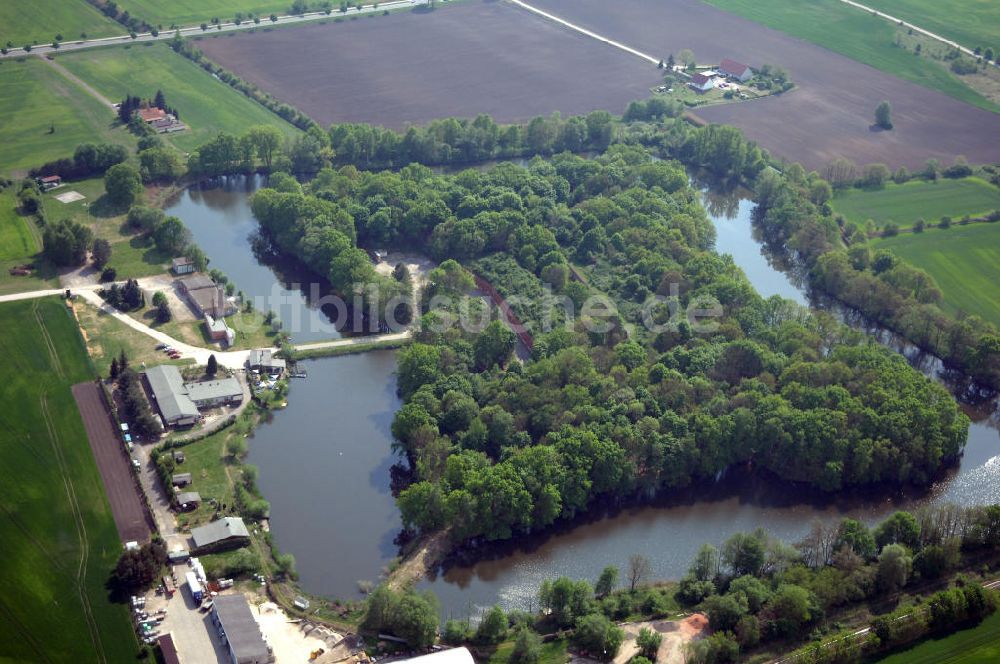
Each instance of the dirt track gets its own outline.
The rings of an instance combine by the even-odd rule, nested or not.
[[[894,166],[920,167],[932,156],[949,165],[958,154],[975,163],[1000,161],[1000,117],[882,72],[835,53],[714,8],[697,0],[630,0],[624,3],[601,0],[533,0],[534,6],[653,55],[665,56],[690,47],[700,62],[717,62],[726,56],[753,66],[769,63],[786,68],[799,88],[788,94],[751,102],[695,110],[705,120],[739,126],[749,137],[776,154],[802,163],[808,168],[817,170],[842,155],[862,164],[881,162]],[[892,101],[895,129],[888,132],[871,131],[874,107],[882,98]]]
[[[72,391],[82,418],[97,464],[111,508],[116,527],[123,542],[134,541],[143,542],[148,540],[152,532],[149,516],[138,490],[127,455],[123,453],[122,442],[106,409],[99,387],[93,381],[73,386]]]
[[[398,128],[443,117],[472,117],[487,112],[500,122],[520,121],[559,110],[563,115],[578,114],[601,108],[620,114],[631,100],[645,97],[660,77],[655,65],[646,65],[632,55],[558,25],[508,3],[473,1],[441,8],[430,14],[406,13],[262,33],[204,39],[195,43],[209,57],[322,123],[365,122]]]

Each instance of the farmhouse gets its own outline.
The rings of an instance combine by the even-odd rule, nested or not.
[[[168,426],[191,426],[200,420],[201,416],[197,407],[188,396],[180,374],[176,367],[172,365],[163,365],[148,368],[145,372],[146,379],[154,400],[164,422]]]
[[[153,398],[159,409],[164,422],[169,426],[189,426],[201,419],[200,409],[210,408],[225,405],[233,405],[241,403],[243,398],[243,391],[238,379],[231,377],[208,381],[184,383],[176,365],[160,365],[146,369],[145,373]]]
[[[150,108],[141,108],[137,111],[141,119],[159,133],[170,133],[183,130],[187,127],[182,123],[172,114],[168,113],[162,109],[155,107]]]
[[[722,61],[719,66],[719,72],[723,75],[737,80],[741,82],[745,82],[749,80],[753,77],[753,73],[750,67],[744,64],[727,58]]]
[[[286,370],[286,364],[285,360],[274,357],[271,349],[263,349],[259,350],[252,350],[249,355],[247,363],[248,368],[252,371],[258,371],[265,374],[279,376]]]
[[[236,313],[236,307],[225,295],[223,288],[202,274],[193,274],[178,280],[180,291],[185,296],[197,315],[201,317],[208,314],[215,318],[219,318]]]
[[[250,540],[250,536],[242,519],[237,517],[225,517],[205,525],[192,529],[191,533],[194,545],[193,553],[206,553],[215,552],[238,548],[248,545]]]
[[[243,391],[238,379],[231,377],[221,379],[189,383],[184,385],[190,400],[200,409],[216,407],[224,405],[234,405],[242,402]]]
[[[275,660],[272,650],[263,637],[246,599],[242,594],[216,596],[213,604],[212,619],[220,634],[228,651],[232,664],[266,664]]]
[[[53,175],[36,178],[37,183],[44,191],[48,191],[57,187],[61,186],[62,182],[61,176],[57,175]]]
[[[192,274],[195,270],[194,262],[190,258],[184,257],[179,257],[172,260],[171,269],[175,275]]]
[[[710,76],[704,73],[696,73],[692,75],[688,85],[699,92],[707,92],[715,87],[715,81],[714,76]]]

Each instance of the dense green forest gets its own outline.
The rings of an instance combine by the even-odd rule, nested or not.
[[[850,486],[925,484],[962,452],[968,423],[946,391],[908,366],[905,360],[829,319],[777,298],[762,300],[732,261],[713,253],[713,231],[680,163],[654,160],[645,149],[616,145],[594,160],[563,154],[522,167],[508,164],[441,177],[419,165],[378,173],[324,169],[304,188],[281,176],[253,199],[254,212],[280,245],[327,274],[338,291],[370,276],[371,267],[354,245],[421,248],[445,263],[433,274],[427,295],[465,295],[471,280],[460,263],[474,266],[489,280],[501,268],[538,290],[545,276],[565,324],[536,334],[533,362],[512,362],[513,334],[498,322],[474,333],[440,323],[447,310],[425,313],[416,344],[400,352],[398,386],[406,402],[394,420],[393,433],[412,463],[412,482],[397,497],[405,524],[424,532],[447,527],[455,540],[510,538],[586,511],[596,501],[641,497],[710,477],[735,464],[831,491]],[[760,155],[722,128],[710,127],[691,133],[686,150],[701,155],[725,154],[744,171],[762,168]],[[612,307],[563,313],[597,294],[593,288],[566,278],[571,266],[597,275]],[[537,310],[549,307],[527,298],[514,307],[524,321],[540,326]],[[715,313],[700,320],[683,314],[692,308]],[[509,277],[502,286],[522,291]]]

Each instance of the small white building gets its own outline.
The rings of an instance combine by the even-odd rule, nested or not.
[[[715,78],[704,73],[692,73],[692,75],[688,85],[699,92],[707,92],[715,87]]]

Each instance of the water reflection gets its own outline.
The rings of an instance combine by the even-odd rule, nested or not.
[[[294,341],[305,342],[340,338],[336,323],[338,312],[334,306],[324,303],[324,297],[331,294],[329,283],[321,276],[313,273],[295,260],[277,253],[259,233],[259,226],[250,209],[250,194],[265,184],[263,176],[229,176],[188,188],[167,206],[166,213],[180,218],[190,230],[195,241],[210,259],[210,268],[218,268],[237,285],[253,302],[257,311],[273,310]]]

